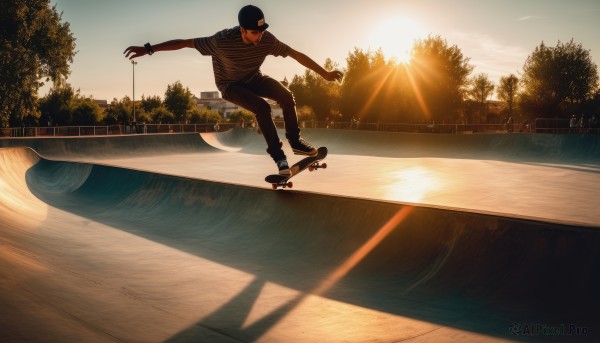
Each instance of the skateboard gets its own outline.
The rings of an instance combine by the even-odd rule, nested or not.
[[[265,179],[266,182],[271,184],[273,189],[275,190],[279,188],[293,188],[293,183],[289,181],[290,179],[304,170],[307,169],[312,172],[313,171],[320,168],[327,168],[327,163],[320,163],[327,155],[328,151],[326,147],[321,147],[317,149],[317,155],[307,157],[299,161],[290,167],[291,174],[290,176],[277,174],[268,175]]]

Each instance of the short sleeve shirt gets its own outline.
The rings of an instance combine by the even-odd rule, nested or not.
[[[236,27],[220,31],[212,36],[199,38],[194,39],[195,48],[203,55],[212,56],[213,68],[217,88],[222,92],[232,83],[249,81],[254,76],[260,73],[260,67],[268,55],[288,57],[291,47],[279,41],[270,31],[265,31],[258,45],[248,45],[243,42],[239,26]]]

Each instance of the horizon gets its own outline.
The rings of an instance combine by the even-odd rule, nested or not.
[[[452,4],[434,0],[416,1],[373,0],[368,7],[359,1],[333,1],[326,3],[309,0],[301,4],[263,0],[251,2],[263,10],[269,29],[278,39],[323,65],[328,57],[342,70],[346,67],[346,58],[356,47],[365,51],[375,51],[381,48],[387,60],[393,59],[405,63],[414,40],[438,35],[451,46],[456,45],[474,68],[471,76],[484,72],[496,85],[501,76],[518,75],[527,57],[543,42],[548,46],[572,40],[589,51],[595,64],[600,66],[600,43],[594,36],[600,27],[596,19],[600,9],[600,3],[589,0],[565,1],[550,4],[541,0],[523,3],[513,0],[500,4],[490,1],[461,0]],[[70,0],[56,0],[52,2],[62,14],[62,20],[70,23],[71,31],[75,38],[77,50],[67,82],[83,96],[110,101],[114,98],[132,97],[132,65],[121,53],[130,45],[156,44],[171,39],[209,36],[222,29],[237,26],[237,12],[247,1],[218,2],[210,1],[176,0],[167,4],[154,0],[122,3],[110,0],[101,3]],[[135,100],[141,99],[142,95],[163,97],[168,85],[179,81],[197,97],[203,92],[216,91],[211,58],[202,55],[193,49],[164,52],[135,59]],[[268,57],[260,70],[278,80],[304,74],[305,68],[291,58]],[[51,81],[38,91],[40,97],[46,95],[51,86]]]

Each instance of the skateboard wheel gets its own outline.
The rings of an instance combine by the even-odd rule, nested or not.
[[[277,190],[278,187],[277,184],[272,184],[272,188],[273,190]]]
[[[288,188],[292,188],[293,187],[293,183],[292,182],[288,182],[287,185]]]
[[[323,168],[327,168],[327,163],[324,163],[320,166]]]
[[[314,171],[315,169],[315,167],[311,166],[308,168],[310,172]]]

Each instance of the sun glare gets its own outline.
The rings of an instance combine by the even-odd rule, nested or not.
[[[389,184],[388,197],[394,200],[413,203],[423,201],[426,197],[440,188],[441,184],[439,178],[427,168],[418,166],[414,166],[399,170],[394,173],[394,180]]]
[[[393,59],[399,62],[409,62],[412,47],[415,40],[424,38],[425,32],[419,23],[410,19],[402,17],[394,17],[381,22],[374,27],[369,39],[369,44],[372,49],[376,50],[381,48],[386,59]]]

